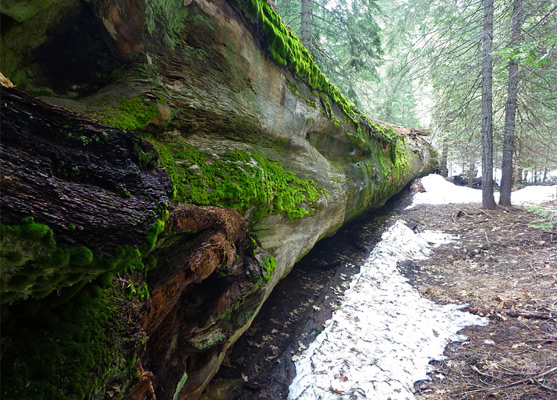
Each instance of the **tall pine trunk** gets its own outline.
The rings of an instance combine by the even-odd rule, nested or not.
[[[306,48],[311,54],[311,39],[312,35],[311,20],[311,0],[301,0],[301,21],[300,38],[302,42]]]
[[[493,190],[494,185],[493,178],[493,142],[492,101],[492,76],[493,72],[492,57],[493,19],[493,0],[484,0],[484,23],[483,40],[482,75],[482,207],[488,209],[496,209],[496,204],[494,199]]]
[[[509,65],[508,91],[505,114],[502,168],[499,205],[511,206],[511,191],[513,184],[512,171],[513,173],[513,154],[515,130],[515,122],[517,98],[519,79],[519,66],[517,61],[511,58]],[[521,39],[520,31],[522,22],[522,0],[514,0],[512,19],[512,29],[511,46],[515,46],[520,43]]]

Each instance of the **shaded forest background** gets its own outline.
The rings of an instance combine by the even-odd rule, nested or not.
[[[470,178],[481,175],[481,106],[483,11],[483,0],[275,0],[275,6],[285,22],[299,35],[321,69],[359,106],[375,118],[406,126],[432,129],[437,146],[448,161],[449,174],[462,174]],[[506,104],[508,99],[509,65],[518,65],[518,86],[513,150],[514,168],[513,184],[549,182],[556,179],[550,172],[557,168],[557,72],[556,68],[557,26],[557,0],[533,0],[511,1],[495,0],[493,31],[493,160],[495,180],[500,181]],[[513,6],[521,21],[518,34],[512,35]]]

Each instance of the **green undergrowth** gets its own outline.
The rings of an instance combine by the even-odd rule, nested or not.
[[[35,298],[40,300],[56,290],[60,295],[56,298],[50,298],[53,307],[68,300],[86,283],[96,279],[103,287],[109,286],[115,274],[126,270],[132,264],[142,264],[144,259],[154,248],[158,235],[164,228],[164,220],[158,220],[147,230],[145,243],[138,248],[120,245],[115,249],[113,258],[95,255],[92,250],[84,246],[64,248],[57,246],[52,229],[45,225],[36,223],[32,217],[22,219],[20,226],[1,225],[0,230],[0,286],[2,293],[1,304],[7,304],[19,299]],[[168,216],[167,212],[163,214],[163,218]]]
[[[35,303],[26,302],[16,308],[11,319],[3,323],[2,336],[2,374],[1,397],[6,400],[27,399],[31,400],[96,399],[110,398],[121,399],[132,378],[137,377],[136,358],[137,349],[145,342],[140,336],[130,334],[137,329],[129,327],[131,319],[124,307],[117,306],[122,296],[120,287],[116,287],[106,290],[95,284],[87,284],[72,300],[53,310],[41,309],[31,317],[25,315]],[[107,396],[112,387],[117,389],[113,396]]]
[[[293,74],[305,82],[319,93],[329,118],[336,127],[340,127],[340,120],[334,114],[330,101],[336,103],[344,116],[345,120],[352,123],[355,129],[355,133],[348,133],[348,137],[357,148],[366,149],[370,147],[369,138],[364,134],[364,130],[369,130],[369,134],[383,141],[390,141],[396,135],[391,127],[379,125],[370,120],[348,99],[344,96],[336,86],[330,82],[315,63],[312,57],[296,34],[284,24],[280,16],[269,4],[268,0],[240,0],[240,7],[246,18],[260,29],[267,43],[270,58],[279,66],[289,68]]]
[[[543,207],[537,206],[525,206],[526,210],[538,216],[538,218],[534,219],[528,226],[536,229],[540,229],[546,232],[552,232],[557,224],[557,209],[548,209]]]
[[[163,142],[150,138],[158,151],[162,166],[171,177],[176,191],[175,200],[179,202],[234,208],[241,213],[251,208],[256,207],[252,222],[256,221],[266,214],[282,214],[291,220],[299,219],[316,212],[317,202],[324,191],[319,189],[314,181],[297,177],[293,172],[287,171],[281,162],[265,157],[255,151],[247,152],[241,151],[229,152],[215,158],[201,152],[178,138],[174,138],[172,142]]]
[[[188,12],[187,8],[182,6],[183,0],[145,0],[145,6],[146,26],[149,34],[153,35],[158,32],[162,37],[162,41],[173,50],[180,43],[179,36],[184,29]]]

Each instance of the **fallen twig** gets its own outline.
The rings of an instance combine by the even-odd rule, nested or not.
[[[537,381],[541,378],[557,370],[557,367],[555,367],[535,377],[530,377],[504,385],[498,386],[487,387],[459,393],[457,394],[461,395],[478,392],[485,391],[492,391],[506,388],[518,385],[523,383],[530,382],[534,382],[547,389],[551,390],[555,390],[555,389],[547,387],[539,382]],[[479,372],[474,366],[472,368]],[[486,375],[481,373],[480,373],[482,375]]]
[[[477,307],[471,306],[467,306],[465,310],[472,313],[486,316],[491,315],[495,315],[503,313],[510,317],[516,318],[520,317],[530,319],[539,319],[548,320],[553,319],[556,317],[555,313],[551,312],[520,311],[508,309],[484,309]]]
[[[544,384],[538,380],[536,379],[533,380],[540,386],[551,391],[556,392],[557,392],[557,389],[554,388]]]

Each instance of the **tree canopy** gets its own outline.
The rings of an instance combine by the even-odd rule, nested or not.
[[[448,146],[448,157],[452,172],[476,176],[481,168],[481,130],[483,0],[292,0],[277,0],[275,4],[284,21],[299,35],[306,23],[303,41],[319,66],[348,97],[373,117],[401,125],[432,130],[441,149],[442,142]],[[499,181],[503,154],[504,132],[509,130],[510,117],[505,117],[509,94],[509,79],[516,74],[515,112],[512,141],[513,182],[520,182],[524,176],[533,181],[540,182],[547,178],[547,171],[557,168],[557,75],[556,62],[557,34],[556,2],[551,0],[494,1],[492,50],[488,51],[493,65],[492,78],[493,162],[495,181]],[[513,9],[520,14],[520,27],[513,21]]]

